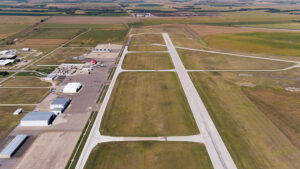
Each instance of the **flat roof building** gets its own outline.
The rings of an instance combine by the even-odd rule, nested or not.
[[[58,98],[60,97],[57,98],[53,101],[52,101],[50,105],[50,109],[52,109],[52,110],[56,115],[60,114],[66,109],[69,104],[70,104],[71,100],[70,98]]]
[[[28,137],[28,135],[20,134],[22,135],[16,135],[16,137],[3,149],[0,153],[0,158],[9,158],[18,150]]]
[[[47,126],[51,124],[55,117],[54,113],[52,112],[30,112],[22,118],[20,124],[22,126]]]
[[[64,87],[63,92],[64,93],[77,93],[79,91],[82,86],[80,83],[76,82],[71,82],[73,83],[69,83]]]
[[[0,60],[0,66],[4,66],[10,63],[13,63],[14,61],[14,59],[7,59],[3,60]]]

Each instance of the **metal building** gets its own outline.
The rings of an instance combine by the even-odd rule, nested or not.
[[[58,98],[60,97],[57,98],[53,101],[52,101],[50,105],[50,110],[51,108],[53,112],[57,115],[63,113],[63,112],[67,107],[70,104],[71,100],[70,98]]]
[[[47,126],[51,124],[55,117],[55,114],[52,112],[30,112],[22,118],[20,124],[22,126]]]
[[[77,93],[80,89],[82,86],[81,84],[76,82],[71,82],[73,83],[69,83],[64,87],[63,92],[64,93]]]
[[[28,137],[28,135],[25,135],[21,134],[23,135],[18,135],[3,149],[0,153],[0,158],[10,158],[20,147]]]

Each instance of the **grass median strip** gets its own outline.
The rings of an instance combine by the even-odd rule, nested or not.
[[[119,76],[105,112],[101,125],[100,130],[103,135],[124,136],[150,136],[185,135],[191,135],[199,133],[184,93],[176,73],[172,72],[137,72],[131,73],[121,73]]]
[[[74,169],[76,167],[77,163],[78,160],[84,147],[89,135],[90,131],[91,130],[95,120],[97,116],[97,112],[92,112],[83,130],[81,131],[83,131],[79,138],[79,139],[69,160],[65,168],[66,169]]]
[[[113,142],[111,143],[106,143],[98,144],[92,151],[84,168],[87,169],[110,169],[114,168],[131,169],[145,169],[149,168],[162,169],[180,169],[184,168],[193,169],[212,169],[213,167],[210,161],[209,157],[203,144],[183,142]]]

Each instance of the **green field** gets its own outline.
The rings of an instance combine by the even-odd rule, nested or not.
[[[222,49],[233,50],[244,52],[255,53],[260,53],[277,55],[294,56],[300,56],[300,33],[290,32],[258,32],[256,33],[247,33],[229,34],[210,36],[204,37],[204,41],[210,46],[214,48],[218,48]]]
[[[23,88],[6,89],[0,88],[0,104],[36,104],[40,103],[45,96],[48,95],[49,91],[50,90],[46,88],[34,89],[21,89]]]
[[[81,29],[89,28],[96,29],[106,29],[112,30],[117,29],[117,30],[121,29],[125,29],[126,28],[124,24],[50,24],[46,23],[41,25],[41,28],[57,28],[74,29],[74,28]]]
[[[257,70],[261,69],[266,70],[279,69],[286,68],[293,65],[295,64],[290,63],[274,61],[258,59],[254,59],[242,57],[226,55],[214,54],[202,52],[186,50],[181,49],[177,49],[182,61],[187,69],[196,69],[223,70]]]
[[[81,59],[73,59],[73,57],[80,57],[81,55],[89,53],[91,50],[91,48],[72,48],[66,47],[68,48],[61,48],[57,50],[53,53],[48,56],[37,63],[35,64],[40,65],[58,65],[64,63],[83,63],[83,60]]]
[[[12,35],[21,31],[26,28],[30,26],[30,24],[0,24],[0,39],[2,39]]]
[[[6,137],[9,133],[10,131],[14,129],[14,127],[18,125],[20,121],[20,120],[24,115],[25,114],[24,112],[21,114],[17,116],[13,115],[13,112],[19,108],[23,108],[24,111],[31,111],[35,108],[31,106],[17,106],[19,107],[13,106],[0,106],[0,141]]]
[[[182,17],[174,18],[176,17],[162,18],[154,18],[142,20],[142,22],[133,25],[148,25],[169,24],[176,24],[180,23],[185,24],[204,24],[225,25],[236,25],[247,24],[268,23],[288,22],[292,22],[292,21],[297,19],[297,15],[290,15],[274,13],[270,13],[261,11],[244,11],[240,12],[225,12],[223,13],[219,12],[218,15],[212,16],[187,17]]]
[[[100,131],[103,135],[124,136],[159,136],[182,135],[190,135],[199,133],[187,101],[176,74],[172,72],[136,72],[134,73],[123,73],[119,76],[112,94],[112,98],[110,99],[101,124]]]
[[[127,54],[124,60],[124,62],[122,66],[123,69],[132,69],[137,70],[142,69],[140,70],[167,69],[172,69],[174,68],[172,62],[168,53],[130,53],[128,54]]]
[[[181,169],[185,168],[192,169],[212,169],[213,167],[210,161],[209,157],[203,144],[182,142],[113,142],[111,143],[106,143],[98,144],[92,151],[84,168],[87,169],[115,169],[119,168],[126,169],[151,169],[149,168],[158,169]]]
[[[81,32],[83,32],[84,29],[79,29],[71,28],[73,29],[67,28],[41,28],[43,29],[39,29],[35,30],[32,36],[29,37],[32,39],[70,39]]]
[[[281,23],[265,24],[254,24],[244,25],[240,25],[238,26],[254,27],[263,28],[278,29],[292,29],[299,30],[300,28],[300,23],[296,22],[291,22],[289,23]]]
[[[136,45],[132,46],[133,45],[129,46],[128,50],[131,51],[166,51],[168,50],[167,47],[163,46],[147,45]]]
[[[51,86],[51,83],[47,82],[41,80],[36,77],[24,76],[17,76],[14,78],[12,78],[6,81],[1,85],[4,87],[47,87]]]
[[[284,78],[286,73],[295,76],[295,72],[290,71],[284,73],[280,72],[262,73],[237,73],[219,73],[215,72],[209,73],[191,73],[190,75],[203,101],[219,132],[238,168],[261,169],[269,168],[280,169],[296,169],[300,164],[299,156],[300,152],[290,139],[286,137],[286,134],[282,132],[282,128],[278,128],[270,118],[257,106],[263,100],[257,100],[258,103],[253,103],[245,93],[244,89],[257,91],[264,96],[264,91],[268,91],[270,87],[274,87],[287,86],[297,84],[296,81],[289,78]],[[268,94],[269,98],[265,95],[263,99],[271,114],[280,105],[282,106],[279,114],[285,113],[294,114],[289,112],[291,109],[284,99],[292,100],[296,98],[290,97],[281,97],[282,101],[278,102],[280,95],[275,99],[274,95]],[[244,86],[252,86],[257,86],[249,89]],[[292,105],[295,105],[297,101],[293,100]],[[288,128],[291,126],[282,126],[284,127]],[[278,119],[285,120],[282,118],[276,118]],[[254,91],[250,93],[253,95]]]
[[[131,40],[130,45],[131,46],[147,45],[156,44],[165,44],[164,40],[161,34],[142,34],[138,35],[134,35]]]
[[[67,45],[70,46],[84,46],[93,47],[101,43],[116,43],[123,41],[126,35],[127,31],[128,30],[123,29],[117,30],[105,30],[97,29],[93,29],[88,32],[75,39]]]

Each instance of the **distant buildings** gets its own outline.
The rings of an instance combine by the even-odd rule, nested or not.
[[[111,50],[110,45],[109,45],[100,44],[98,45],[94,48],[91,50],[94,52],[102,52],[107,53],[112,52],[112,48]]]
[[[2,50],[4,51],[0,51],[0,59],[12,59],[16,58],[17,55],[17,51],[15,50]]]
[[[45,79],[47,81],[53,81],[56,77],[57,76],[53,74],[49,74]]]

